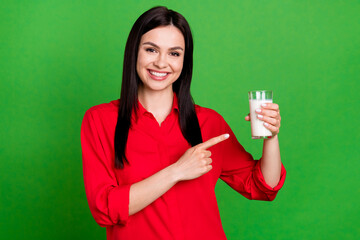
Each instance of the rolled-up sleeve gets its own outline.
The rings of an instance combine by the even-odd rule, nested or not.
[[[129,199],[130,185],[126,184],[122,185],[118,183],[114,171],[113,162],[106,153],[106,149],[103,144],[109,141],[102,141],[101,137],[106,137],[106,134],[99,134],[98,130],[91,111],[87,110],[83,119],[81,127],[81,135],[82,157],[85,192],[91,213],[97,223],[103,227],[119,224],[125,225],[128,219],[129,213]]]
[[[284,184],[286,173],[284,166],[281,166],[281,174],[279,184],[274,188],[270,187],[265,181],[260,168],[261,160],[254,160],[251,154],[247,152],[239,142],[228,124],[222,119],[222,124],[224,128],[224,132],[229,133],[230,135],[229,139],[223,142],[222,157],[223,155],[222,164],[222,169],[220,178],[232,188],[247,198],[253,200],[257,200],[272,201]]]

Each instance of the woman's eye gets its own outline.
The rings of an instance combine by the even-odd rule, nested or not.
[[[153,53],[157,51],[156,50],[152,48],[146,48],[146,51],[149,52]]]
[[[177,52],[171,52],[170,55],[173,56],[179,57],[181,55]]]

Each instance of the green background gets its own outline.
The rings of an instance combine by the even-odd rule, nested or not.
[[[142,12],[156,5],[165,5],[183,14],[191,25],[195,44],[192,92],[196,104],[214,109],[224,116],[242,144],[257,159],[261,157],[262,140],[251,140],[249,123],[243,119],[248,112],[247,90],[270,89],[274,91],[274,101],[280,105],[282,124],[279,136],[283,163],[288,171],[285,183],[274,202],[249,201],[219,180],[216,191],[224,229],[229,239],[360,239],[359,140],[360,23],[360,1],[255,1],[251,0],[237,1],[92,1],[63,0],[35,1],[2,1],[0,9],[0,160],[0,239],[105,239],[105,228],[99,227],[91,216],[87,203],[83,183],[80,138],[80,126],[84,113],[91,106],[117,99],[120,91],[123,53],[126,39],[133,23]]]

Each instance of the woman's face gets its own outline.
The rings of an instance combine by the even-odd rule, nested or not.
[[[172,84],[177,80],[180,75],[182,70],[185,51],[185,43],[184,38],[180,30],[174,26],[170,25],[168,26],[164,26],[158,27],[149,31],[142,36],[139,47],[138,53],[137,66],[136,65],[137,72],[143,84],[143,90],[150,91],[172,91]]]

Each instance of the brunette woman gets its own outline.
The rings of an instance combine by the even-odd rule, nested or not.
[[[92,107],[85,113],[81,130],[81,139],[83,154],[83,171],[86,194],[91,212],[96,222],[107,230],[107,239],[181,239],[186,240],[197,239],[227,239],[222,227],[215,194],[215,185],[219,178],[248,199],[272,201],[285,181],[285,170],[281,162],[277,135],[280,127],[280,117],[278,105],[274,103],[269,103],[261,109],[262,120],[268,124],[268,128],[273,134],[272,138],[264,140],[262,159],[257,161],[243,148],[222,116],[213,110],[194,104],[190,92],[193,62],[193,41],[189,25],[181,14],[163,7],[157,7],[149,10],[139,17],[132,28],[126,44],[123,69],[122,86],[120,99]]]

